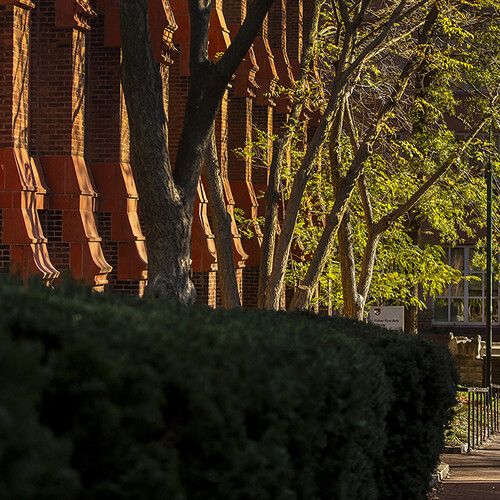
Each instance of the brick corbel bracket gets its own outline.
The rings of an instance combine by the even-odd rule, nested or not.
[[[18,147],[0,148],[0,205],[3,215],[3,222],[2,243],[10,246],[10,257],[11,271],[20,273],[21,277],[26,278],[31,275],[41,273],[44,280],[49,282],[58,277],[59,271],[53,266],[48,253],[45,239],[37,211],[46,207],[46,201],[47,187],[43,178],[42,172],[37,162],[29,156],[27,149]],[[35,7],[34,3],[29,0],[0,0],[0,5],[12,5],[29,11]]]
[[[273,49],[274,60],[279,79],[279,85],[288,89],[293,85],[294,79],[292,67],[287,54],[285,50],[282,48],[280,49]],[[279,113],[289,113],[291,110],[291,100],[287,97],[278,97],[276,100],[276,111]]]
[[[230,32],[226,24],[225,18],[222,9],[215,7],[211,11],[209,38],[209,55],[213,60],[217,60],[218,54],[224,53],[231,44],[231,39]],[[227,159],[226,164],[221,166],[221,174],[226,201],[227,211],[231,218],[231,227],[234,249],[234,263],[237,268],[241,268],[245,267],[245,262],[248,258],[248,254],[244,251],[234,215],[235,202],[228,177],[227,172]],[[253,64],[246,79],[248,83],[250,74],[255,68]],[[222,141],[222,137],[217,139]]]
[[[178,28],[171,6],[168,0],[148,0],[149,21],[151,45],[154,57],[157,62],[169,65],[173,63],[172,55],[178,52],[173,42],[174,34]],[[105,45],[109,47],[121,47],[121,39],[119,13],[119,9],[117,0],[98,0],[97,7],[105,11]]]
[[[167,0],[149,0],[149,18],[151,42],[154,58],[159,62],[169,65],[173,63],[172,55],[177,52],[173,42],[173,37],[178,28],[170,4]]]
[[[126,191],[126,210],[120,210],[120,214],[128,219],[121,224],[114,224],[112,230],[112,239],[119,242],[119,262],[129,262],[130,269],[123,269],[123,265],[118,267],[118,279],[128,279],[132,276],[140,275],[143,281],[147,280],[147,255],[146,246],[139,219],[138,212],[138,195],[131,167],[129,163],[121,163],[120,168]],[[128,240],[135,243],[136,252],[132,252],[129,245],[123,244]]]
[[[52,191],[49,202],[49,209],[62,211],[63,241],[70,244],[70,267],[74,276],[83,278],[95,287],[100,288],[107,283],[107,275],[113,270],[104,257],[101,245],[101,239],[98,233],[94,217],[97,194],[84,159],[77,155],[52,157],[46,155],[41,159],[46,179]]]
[[[147,278],[147,255],[145,242],[138,215],[138,195],[132,169],[130,163],[100,163],[92,165],[93,176],[100,191],[100,211],[112,213],[111,240],[118,243],[118,264],[117,268],[118,280],[137,280],[145,282]]]
[[[20,273],[21,277],[26,278],[31,275],[41,273],[44,280],[51,281],[59,276],[59,271],[52,265],[46,246],[47,240],[44,236],[37,210],[46,208],[46,195],[48,190],[39,167],[34,159],[30,157],[26,149],[18,148],[0,149],[0,206],[3,211],[3,244],[10,245],[11,249],[11,270]]]
[[[194,209],[195,215],[192,226],[192,243],[191,248],[192,262],[191,266],[193,271],[197,272],[210,270],[211,271],[217,270],[216,253],[215,240],[210,225],[208,215],[208,200],[202,180],[200,178],[197,188],[197,195],[195,200]]]
[[[271,106],[275,107],[275,102],[272,96],[279,78],[275,63],[273,54],[267,39],[260,36],[255,38],[253,45],[259,69],[256,75],[257,82],[259,86],[257,93],[257,104]]]
[[[256,91],[260,88],[256,80],[256,75],[259,69],[259,68],[253,47],[251,47],[249,51],[236,71],[236,77],[233,84],[236,97],[256,97]],[[229,28],[233,40],[236,33],[237,33],[241,26],[240,24],[231,24]]]
[[[90,27],[88,23],[88,20],[97,16],[96,12],[92,9],[88,0],[56,0],[56,27],[69,27],[85,31],[89,31]]]

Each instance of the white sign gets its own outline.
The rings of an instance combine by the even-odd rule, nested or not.
[[[371,322],[380,326],[383,326],[389,329],[398,330],[404,330],[404,306],[382,306],[380,307],[372,307],[369,312],[368,319]]]

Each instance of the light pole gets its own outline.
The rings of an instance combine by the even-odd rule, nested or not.
[[[485,306],[486,326],[486,366],[485,381],[488,387],[491,388],[492,378],[492,362],[491,358],[492,350],[492,172],[491,149],[493,142],[492,123],[490,123],[489,132],[489,143],[490,147],[488,163],[486,171],[487,199],[487,255],[486,278],[486,302]]]

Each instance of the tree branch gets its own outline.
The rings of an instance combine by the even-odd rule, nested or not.
[[[373,210],[371,200],[367,188],[365,176],[363,172],[358,179],[358,186],[362,203],[366,225],[369,230],[374,221]],[[359,144],[357,131],[355,126],[351,108],[348,101],[346,107],[347,121],[346,119],[347,129],[354,155],[356,155],[359,149]]]
[[[211,143],[207,155],[207,159],[205,165],[206,173],[205,178],[207,186],[207,194],[211,210],[217,254],[218,276],[220,280],[221,298],[223,307],[228,308],[234,308],[241,307],[241,304],[234,267],[233,247],[232,243],[231,218],[227,211],[225,202],[223,185],[218,157],[214,130],[212,130],[211,137]]]
[[[265,17],[274,0],[255,0],[248,9],[243,25],[241,26],[231,44],[216,65],[216,70],[222,81],[225,81],[224,88],[227,84],[243,59],[246,55],[259,31]]]
[[[209,63],[208,52],[209,24],[212,7],[212,0],[188,0],[190,19],[190,72],[192,77],[196,77],[200,67],[201,66]]]
[[[374,232],[381,233],[387,229],[391,223],[399,218],[410,210],[455,162],[464,152],[471,143],[477,136],[490,119],[490,117],[483,117],[462,143],[460,148],[452,153],[450,155],[440,168],[437,169],[427,180],[406,202],[401,204],[375,224]]]
[[[206,53],[208,40],[209,18],[209,7],[213,0],[189,0],[191,29],[197,45],[190,51],[190,67],[196,72],[191,74],[190,86],[186,108],[185,118],[177,153],[174,175],[175,182],[182,190],[186,202],[193,205],[197,184],[210,143],[210,131],[216,118],[224,92],[232,76],[247,53],[260,27],[267,12],[274,0],[256,0],[248,10],[245,21],[223,57],[214,65],[208,59]],[[193,32],[200,29],[200,33]]]

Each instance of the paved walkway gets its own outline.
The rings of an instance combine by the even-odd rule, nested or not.
[[[473,451],[469,454],[447,454],[442,456],[442,461],[450,465],[450,474],[443,482],[437,493],[437,499],[442,500],[482,500],[495,499],[500,500],[500,436],[497,435],[490,443],[481,450]]]

